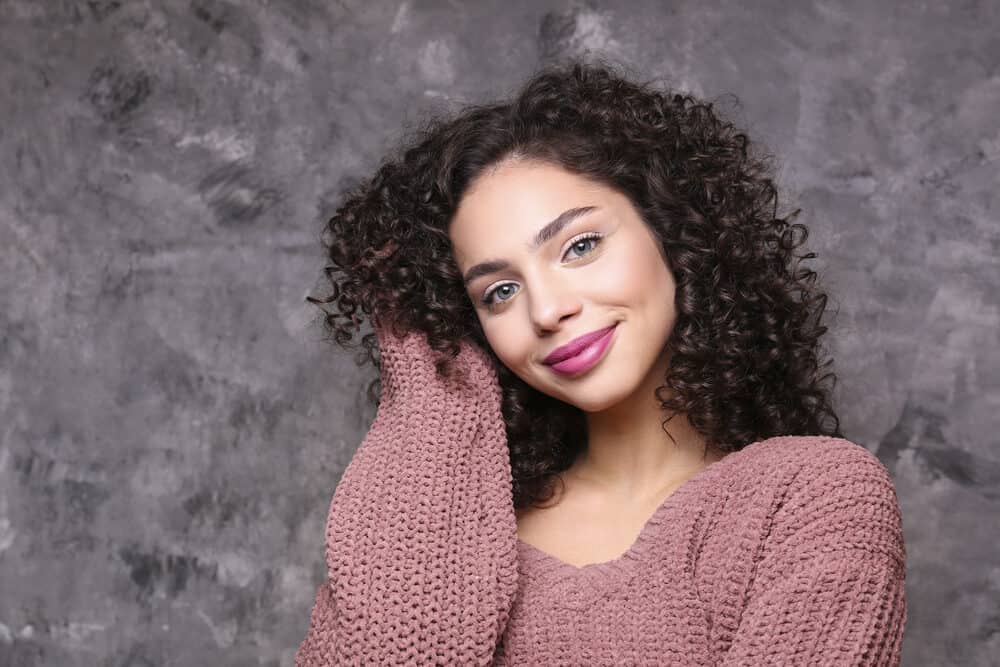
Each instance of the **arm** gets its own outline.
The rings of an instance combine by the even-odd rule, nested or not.
[[[489,664],[504,626],[516,587],[516,527],[511,496],[511,470],[500,404],[501,392],[485,352],[465,343],[458,360],[470,381],[465,387],[438,378],[433,365],[434,354],[421,334],[394,335],[377,328],[381,361],[382,397],[374,422],[339,481],[330,508],[326,534],[327,580],[318,588],[307,634],[296,655],[295,667],[312,667],[347,664]]]
[[[776,514],[748,595],[748,601],[732,643],[721,664],[728,667],[755,665],[820,665],[832,667],[898,666],[902,636],[906,618],[905,585],[905,552],[900,511],[891,478],[880,461],[860,446],[838,438],[830,447],[807,447],[801,470]]]
[[[318,587],[310,615],[308,630],[295,655],[294,662],[294,667],[322,667],[338,664],[334,658],[337,652],[337,640],[333,633],[336,621],[336,604],[333,595],[331,579],[327,579]]]

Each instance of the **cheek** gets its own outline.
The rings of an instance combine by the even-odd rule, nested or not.
[[[517,334],[518,332],[510,330],[509,318],[490,319],[484,321],[481,317],[481,324],[487,340],[493,352],[502,363],[509,368],[516,368],[519,362],[518,356],[519,352]]]
[[[658,256],[649,257],[648,253],[636,252],[634,246],[631,252],[623,252],[607,256],[594,273],[592,285],[608,299],[635,303],[662,298],[663,289],[667,287],[664,267]]]

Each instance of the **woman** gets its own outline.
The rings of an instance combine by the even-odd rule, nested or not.
[[[905,617],[905,552],[896,493],[885,467],[862,447],[843,438],[830,399],[834,378],[819,355],[826,296],[815,287],[815,272],[797,268],[806,229],[777,214],[777,195],[766,162],[755,154],[747,138],[701,101],[629,80],[604,64],[572,63],[539,71],[510,101],[468,108],[450,119],[433,121],[404,151],[349,197],[329,223],[332,295],[317,302],[336,306],[326,319],[338,342],[346,344],[369,313],[375,330],[361,340],[380,372],[381,400],[374,424],[336,487],[327,530],[328,580],[320,587],[296,664],[450,664],[897,665]]]

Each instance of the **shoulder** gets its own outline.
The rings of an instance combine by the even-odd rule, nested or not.
[[[873,464],[882,465],[876,456],[864,447],[844,438],[814,435],[787,435],[773,437],[755,442],[738,451],[748,460],[752,460],[758,464],[811,469],[820,468],[838,463],[845,463],[864,466]]]
[[[730,473],[735,479],[776,484],[790,491],[812,488],[817,484],[828,483],[835,485],[881,485],[883,491],[894,491],[890,474],[884,464],[866,448],[847,439],[828,436],[777,436],[753,443],[734,453]]]
[[[754,443],[735,453],[731,473],[734,488],[757,506],[772,544],[791,544],[803,541],[820,541],[828,548],[877,551],[901,561],[904,557],[902,522],[896,491],[890,473],[882,462],[864,447],[846,439],[826,436],[781,436]]]

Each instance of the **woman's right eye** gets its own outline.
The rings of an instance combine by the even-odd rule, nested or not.
[[[494,294],[501,293],[501,291],[514,286],[514,283],[502,283],[487,292],[480,301],[491,310],[507,299],[496,303],[492,298]]]

